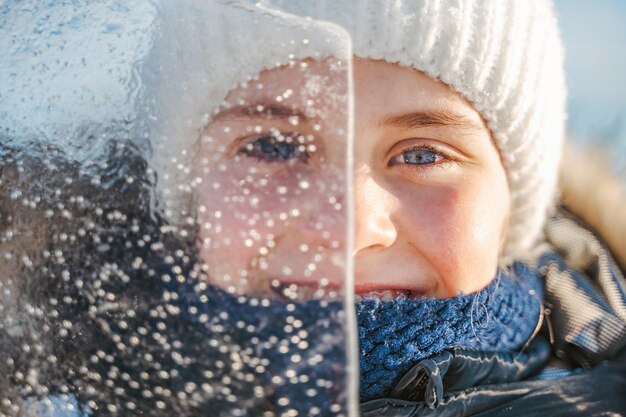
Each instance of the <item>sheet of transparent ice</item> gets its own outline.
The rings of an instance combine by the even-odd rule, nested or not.
[[[199,0],[138,2],[112,1],[8,0],[0,3],[0,330],[0,416],[354,416],[353,331],[346,302],[348,198],[346,184],[350,92],[349,87],[350,46],[346,34],[331,25],[291,16],[246,1],[226,2]]]

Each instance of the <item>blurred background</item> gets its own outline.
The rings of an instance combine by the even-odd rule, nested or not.
[[[626,0],[556,0],[555,3],[565,45],[568,92],[568,129],[571,136],[578,141],[588,141],[602,145],[614,150],[615,168],[622,174],[626,174],[626,27]]]

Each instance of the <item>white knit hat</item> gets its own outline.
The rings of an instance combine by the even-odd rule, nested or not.
[[[333,57],[343,59],[347,82],[349,63],[352,56],[350,38],[345,30],[334,24],[304,18],[282,12],[276,8],[253,4],[249,1],[162,0],[155,25],[156,33],[150,53],[143,64],[142,73],[144,100],[141,119],[147,121],[147,133],[150,137],[153,149],[151,164],[157,172],[157,203],[170,223],[176,226],[193,223],[192,208],[188,203],[194,189],[191,170],[193,151],[201,130],[225,104],[228,93],[254,79],[263,71],[309,58],[318,59]]]
[[[503,263],[522,257],[542,238],[542,230],[547,216],[554,206],[565,118],[565,83],[563,71],[563,52],[551,0],[270,0],[257,7],[262,15],[272,8],[299,16],[309,17],[314,20],[299,19],[291,22],[293,33],[283,31],[278,35],[284,42],[271,42],[271,28],[262,36],[257,32],[258,22],[239,22],[240,31],[224,36],[224,20],[203,23],[210,34],[234,44],[224,50],[239,51],[242,45],[255,45],[253,54],[239,55],[233,51],[227,70],[209,72],[213,83],[223,90],[204,95],[206,103],[210,98],[223,100],[229,89],[266,69],[276,67],[287,62],[286,57],[298,58],[336,52],[327,44],[310,44],[306,47],[293,39],[301,39],[320,21],[330,21],[347,30],[352,41],[354,55],[364,58],[378,59],[423,71],[434,79],[440,80],[465,97],[483,117],[492,133],[507,173],[512,202],[507,240],[502,259]],[[336,35],[330,41],[341,42],[344,36],[339,29],[323,28]],[[182,26],[171,33],[199,33]],[[208,66],[214,68],[211,51],[205,51]],[[184,60],[179,60],[180,71],[184,71]]]

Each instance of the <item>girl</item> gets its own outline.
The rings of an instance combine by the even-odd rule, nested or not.
[[[49,240],[55,242],[53,256],[42,261],[47,286],[22,290],[42,310],[24,309],[35,332],[6,332],[26,349],[10,352],[1,414],[14,415],[28,408],[34,394],[70,403],[75,412],[93,415],[341,415],[347,412],[343,341],[345,314],[338,299],[345,291],[343,253],[352,247],[359,344],[361,416],[468,415],[588,415],[624,412],[626,326],[623,278],[600,241],[568,213],[556,209],[556,186],[565,118],[561,47],[551,5],[543,0],[519,2],[448,0],[419,2],[366,0],[359,2],[276,1],[243,9],[225,7],[207,23],[205,2],[186,9],[184,19],[163,20],[147,72],[158,68],[156,82],[147,86],[159,110],[151,133],[167,160],[153,160],[163,211],[156,216],[142,204],[129,208],[126,201],[149,200],[152,182],[114,181],[107,191],[124,192],[125,200],[110,205],[90,180],[73,184],[83,197],[72,218],[58,214]],[[115,171],[141,178],[148,172],[132,146],[110,148],[111,155],[127,150]],[[354,134],[353,190],[343,177],[346,132]],[[326,28],[327,40],[306,38],[316,24],[284,13],[337,23]],[[349,245],[347,193],[354,192],[354,238]],[[94,242],[61,238],[82,224]],[[222,60],[206,39],[221,39],[230,53]],[[220,22],[239,26],[237,37],[220,31]],[[41,221],[56,202],[53,197],[38,208]],[[347,34],[354,44],[354,60],[340,42]],[[164,4],[163,15],[173,16],[179,4]],[[48,181],[61,190],[64,178],[49,176]],[[3,207],[17,204],[7,195]],[[97,212],[99,228],[90,227]]]
[[[623,391],[620,360],[586,373],[578,371],[618,355],[624,344],[623,291],[606,305],[588,282],[611,282],[608,287],[623,288],[623,278],[600,243],[565,214],[557,214],[557,175],[563,138],[565,94],[561,44],[550,2],[449,1],[402,1],[340,2],[274,1],[261,4],[257,11],[282,16],[281,11],[334,23],[347,31],[354,45],[351,73],[354,98],[354,189],[355,217],[354,258],[360,354],[360,395],[364,415],[387,415],[499,413],[502,409],[527,414],[529,409],[555,414],[592,413],[624,409],[624,404],[587,388],[602,374],[610,371],[612,388]],[[202,247],[200,254],[212,283],[234,293],[293,299],[333,296],[333,289],[341,288],[341,266],[330,262],[344,247],[343,205],[334,210],[316,198],[329,195],[335,205],[346,186],[332,181],[341,170],[341,133],[346,116],[341,97],[347,93],[342,65],[327,58],[342,54],[321,41],[316,45],[303,34],[282,28],[275,40],[268,24],[229,17],[245,30],[222,41],[228,57],[228,72],[215,65],[211,81],[222,89],[199,89],[208,114],[195,154],[215,157],[192,164],[201,184],[223,183],[225,177],[214,169],[220,163],[239,180],[257,206],[243,210],[231,195],[226,205],[212,198],[201,185],[193,192]],[[253,211],[269,212],[271,228],[255,227],[258,239],[248,233]],[[306,202],[296,218],[280,217],[298,197]],[[175,138],[196,138],[197,123],[169,134]],[[298,187],[304,176],[319,179],[317,189],[307,193]],[[263,177],[281,181],[275,190],[263,189]],[[316,152],[302,148],[298,138],[310,138]],[[553,341],[554,358],[539,331]],[[164,77],[171,83],[187,67]],[[255,172],[237,171],[255,161]],[[307,79],[319,80],[315,89],[307,88]],[[318,253],[299,251],[300,243]],[[593,254],[577,252],[593,246]],[[272,218],[271,204],[280,204]],[[223,152],[222,143],[235,143]],[[579,401],[566,401],[574,392]],[[236,195],[242,188],[227,188]],[[190,182],[179,178],[173,184]]]
[[[557,175],[563,139],[565,94],[561,44],[551,4],[547,1],[512,2],[452,0],[437,2],[384,1],[340,2],[273,1],[265,4],[301,16],[334,22],[347,30],[354,44],[354,106],[355,286],[360,349],[362,415],[485,415],[542,413],[568,415],[623,411],[624,370],[624,279],[606,250],[577,220],[557,208]],[[251,152],[238,153],[268,163],[324,159],[324,155],[302,155],[286,149],[285,157],[277,157],[280,135],[252,136]],[[225,107],[233,106],[232,99],[273,78],[295,79],[277,60],[266,60],[257,79],[228,94]],[[591,388],[604,376],[615,396]],[[286,104],[292,115],[303,111],[301,96]],[[277,106],[269,96],[261,100],[262,108]],[[220,251],[211,246],[204,259],[208,261]],[[620,288],[604,302],[602,292]],[[554,355],[538,332],[552,341]],[[294,56],[307,60],[307,54],[300,49]],[[299,282],[293,288],[310,287],[311,282]],[[286,279],[279,273],[273,274],[278,284]],[[592,291],[591,282],[607,283]],[[200,231],[202,237],[213,240],[212,233]]]

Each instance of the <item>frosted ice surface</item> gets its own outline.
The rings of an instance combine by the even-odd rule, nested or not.
[[[349,99],[348,81],[349,42],[328,25],[284,15],[249,2],[172,1],[0,1],[0,296],[0,416],[241,416],[350,415],[349,322],[344,305],[346,266],[346,160]]]

